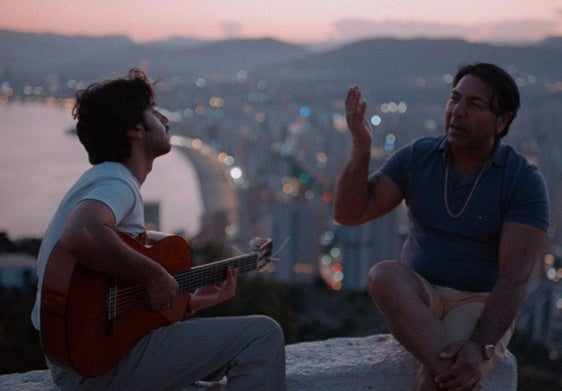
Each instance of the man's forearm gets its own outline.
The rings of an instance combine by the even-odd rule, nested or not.
[[[515,319],[521,306],[525,293],[526,284],[522,283],[517,284],[503,279],[499,279],[489,296],[486,305],[478,322],[472,334],[471,339],[483,346],[487,344],[491,344],[495,345],[504,335]]]
[[[369,171],[370,153],[358,152],[352,155],[341,174],[336,185],[334,204],[334,217],[336,221],[346,225],[355,225],[361,223],[360,218],[367,206],[368,198],[368,179]]]

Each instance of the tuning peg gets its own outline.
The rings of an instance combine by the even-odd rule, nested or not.
[[[256,237],[250,241],[250,247],[253,249],[258,249],[262,247],[267,241],[268,240],[258,237]]]

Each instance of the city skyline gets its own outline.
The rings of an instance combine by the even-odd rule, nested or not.
[[[0,0],[0,29],[39,33],[52,33],[66,35],[125,35],[136,42],[156,41],[176,37],[209,40],[240,38],[271,38],[294,43],[330,43],[345,42],[368,37],[391,37],[461,38],[471,41],[506,42],[529,42],[562,35],[562,4],[557,0],[539,0],[531,3],[519,0],[477,0],[469,2],[455,2],[440,0],[429,0],[422,3],[411,0],[396,0],[390,6],[367,0],[354,0],[346,2],[325,0],[310,3],[288,0],[281,2],[245,0],[219,0],[208,2],[189,2],[178,0],[162,0],[156,4],[143,0],[127,1],[119,0],[101,0],[96,2],[57,0],[46,2]]]

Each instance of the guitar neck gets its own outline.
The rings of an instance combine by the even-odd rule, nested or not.
[[[179,285],[180,293],[191,292],[198,288],[221,282],[226,279],[226,271],[229,266],[241,272],[247,272],[257,269],[258,254],[248,254],[219,261],[208,264],[197,266],[185,271],[180,272],[173,275]]]

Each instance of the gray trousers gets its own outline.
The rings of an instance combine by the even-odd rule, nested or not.
[[[117,366],[104,375],[94,378],[85,378],[73,372],[49,363],[55,383],[63,390],[145,390],[149,391],[164,390],[192,390],[196,381],[217,381],[226,376],[227,382],[223,390],[233,390],[280,391],[285,390],[285,350],[283,334],[279,325],[271,318],[259,315],[252,316],[211,318],[195,318],[152,331],[140,340],[129,354],[123,358]]]

